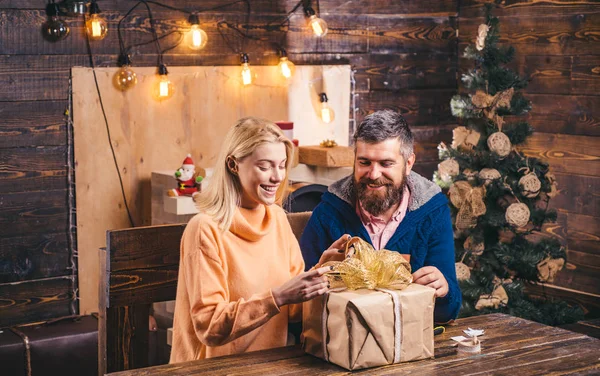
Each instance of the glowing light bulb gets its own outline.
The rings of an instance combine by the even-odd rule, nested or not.
[[[158,72],[158,79],[154,85],[153,94],[155,98],[160,101],[171,98],[174,92],[174,88],[171,82],[168,78],[168,72],[166,67],[164,64],[160,64]]]
[[[241,72],[242,82],[244,86],[246,86],[252,84],[252,77],[253,75],[251,70],[249,66],[249,58],[247,54],[242,52],[241,57],[241,64],[242,68]]]
[[[316,16],[314,9],[310,7],[305,7],[304,11],[306,16],[309,18],[308,26],[311,28],[315,36],[319,37],[323,37],[327,34],[328,28],[327,23],[322,19]]]
[[[195,50],[199,50],[205,47],[207,43],[208,37],[206,32],[200,28],[198,15],[190,15],[189,20],[191,27],[190,31],[186,34],[186,43],[190,49]]]
[[[92,40],[101,40],[105,38],[107,33],[107,23],[103,18],[99,16],[100,11],[99,7],[94,0],[90,5],[90,12],[89,16],[86,20],[86,31],[91,41]]]
[[[137,84],[137,76],[135,72],[130,68],[131,62],[128,55],[122,53],[119,57],[118,63],[121,68],[117,71],[114,77],[114,83],[117,88],[122,91],[125,91],[131,88]]]
[[[327,95],[325,93],[321,93],[320,95],[321,107],[321,118],[323,122],[327,124],[331,123],[334,119],[335,118],[335,114],[333,110],[329,107]]]
[[[295,64],[292,63],[287,57],[283,56],[282,56],[278,65],[280,71],[284,78],[289,79],[292,77],[295,71]]]
[[[47,40],[51,42],[56,42],[66,38],[70,34],[70,29],[66,23],[59,18],[59,9],[57,3],[49,3],[46,8],[46,13],[48,16],[48,20],[42,26],[42,31],[43,37]]]

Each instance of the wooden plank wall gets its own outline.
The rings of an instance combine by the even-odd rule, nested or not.
[[[527,119],[534,127],[536,131],[524,149],[527,154],[546,159],[550,164],[559,184],[560,194],[551,201],[551,206],[559,210],[558,224],[547,226],[547,231],[559,236],[568,249],[568,266],[559,275],[554,284],[535,289],[541,294],[546,293],[582,303],[588,310],[588,316],[600,317],[600,24],[600,3],[593,1],[555,2],[532,0],[516,0],[503,3],[494,13],[500,18],[501,43],[508,43],[516,47],[516,58],[513,67],[532,80],[525,93],[532,102],[533,108]],[[459,14],[460,28],[459,53],[475,38],[478,25],[484,21],[482,0],[460,1]],[[470,66],[470,62],[459,57],[459,70],[463,71]]]
[[[52,44],[43,40],[40,29],[45,17],[43,0],[3,0],[0,7],[0,327],[70,314],[73,297],[68,229],[67,130],[64,113],[68,105],[70,67],[75,66],[90,66],[81,20],[69,19],[71,34],[66,40]],[[249,41],[246,48],[253,64],[277,64],[278,58],[270,42],[283,42],[291,60],[298,64],[350,64],[355,68],[357,121],[372,111],[387,107],[402,111],[416,131],[420,161],[416,169],[430,176],[437,163],[436,146],[441,139],[447,140],[453,126],[448,103],[457,88],[456,77],[457,49],[457,0],[375,0],[367,2],[350,2],[343,0],[320,1],[321,15],[329,24],[329,34],[321,41],[313,37],[305,30],[305,19],[300,11],[293,15],[289,32],[265,30],[268,22],[280,20],[297,2],[292,0],[253,0],[249,32],[265,41]],[[190,53],[185,47],[178,47],[165,54],[165,63],[174,66],[205,65],[238,65],[240,60],[220,38],[216,25],[222,19],[239,26],[246,20],[244,4],[232,8],[201,14],[201,22],[210,39],[206,48],[199,53]],[[92,44],[96,66],[116,66],[118,47],[116,24],[135,2],[130,0],[98,0],[100,7],[109,22],[109,34],[105,40]],[[136,10],[124,23],[124,37],[127,45],[151,39],[146,12]],[[153,7],[159,32],[186,25],[186,17],[177,12]],[[152,44],[133,48],[133,66],[153,66],[157,60]],[[166,4],[185,8],[207,9],[228,2],[221,0],[162,0]],[[177,38],[162,40],[162,46],[169,46]]]

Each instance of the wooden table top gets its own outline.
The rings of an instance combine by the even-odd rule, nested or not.
[[[365,374],[372,375],[400,375],[404,374],[427,375],[478,375],[485,374],[521,376],[529,375],[600,374],[600,340],[581,334],[501,314],[492,314],[456,320],[456,325],[448,327],[445,333],[435,337],[435,359],[429,359],[355,371],[351,372],[307,354],[298,346],[286,347],[243,354],[139,369],[109,374],[114,376],[173,375],[302,375],[300,376]],[[456,343],[449,338],[463,335],[462,331],[468,327],[485,330],[485,335],[481,336],[482,354],[464,357],[456,355]]]

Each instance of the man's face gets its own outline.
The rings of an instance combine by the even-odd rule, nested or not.
[[[377,216],[396,206],[401,201],[406,179],[411,170],[415,160],[414,154],[406,161],[400,152],[400,141],[396,138],[391,138],[379,143],[367,143],[363,141],[357,141],[354,169],[354,180],[357,197],[360,201],[363,208],[373,215]]]

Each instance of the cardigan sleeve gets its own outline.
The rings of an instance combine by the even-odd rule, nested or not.
[[[182,255],[181,266],[190,301],[190,314],[195,332],[200,341],[208,346],[218,346],[223,345],[263,325],[271,318],[280,312],[274,300],[271,290],[267,290],[263,293],[254,295],[247,299],[241,298],[235,301],[229,301],[228,283],[219,254],[217,243],[217,229],[200,222],[195,229],[186,230],[182,239]]]
[[[434,321],[437,323],[444,323],[456,318],[460,310],[462,299],[461,293],[456,276],[455,265],[455,253],[453,232],[449,208],[445,204],[433,220],[434,226],[430,234],[427,254],[424,265],[437,267],[444,276],[448,284],[448,294],[444,297],[436,299],[434,315]]]
[[[305,228],[300,241],[300,246],[305,264],[305,270],[308,270],[317,264],[322,254],[333,242],[333,237],[330,230],[330,227],[323,224],[323,220],[326,214],[326,209],[324,204],[320,203],[314,210]],[[340,235],[334,239],[339,238]]]

